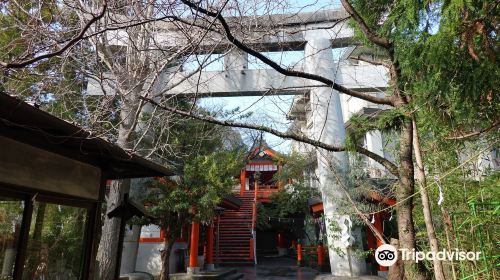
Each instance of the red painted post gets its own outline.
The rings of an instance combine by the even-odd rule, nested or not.
[[[249,252],[249,259],[253,260],[254,258],[254,239],[252,238],[251,237],[249,241],[250,243],[249,249],[250,247]]]
[[[368,248],[368,249],[372,250],[371,249],[375,250],[377,248],[376,246],[376,242],[375,237],[373,233],[369,227],[366,227],[366,236]]]
[[[297,264],[298,266],[302,266],[302,247],[300,243],[300,241],[297,245]]]
[[[318,266],[320,269],[323,265],[324,261],[323,251],[323,247],[322,245],[318,245],[317,248],[317,260]]]
[[[198,254],[199,231],[199,222],[193,222],[191,228],[190,250],[190,252],[189,267],[192,269],[196,268],[198,264],[197,262]]]
[[[376,213],[374,217],[375,220],[374,225],[377,230],[381,233],[383,234],[382,220],[382,216],[381,213]],[[384,244],[383,241],[378,238],[376,238],[376,244],[377,248],[382,245]],[[388,267],[382,266],[379,265],[379,271],[388,271]]]
[[[209,224],[207,228],[207,250],[206,261],[207,265],[209,265],[214,264],[214,257],[213,259],[214,251],[214,226],[213,224]]]
[[[257,200],[257,196],[258,186],[257,182],[255,182],[254,193],[254,199],[252,207],[252,224],[251,226],[253,231],[256,227],[257,209],[256,206]]]
[[[240,172],[240,194],[242,197],[245,191],[246,185],[246,168],[243,168]]]
[[[255,204],[257,202],[259,187],[257,179],[255,182],[254,193]]]

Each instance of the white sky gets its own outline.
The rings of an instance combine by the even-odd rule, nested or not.
[[[273,96],[229,97],[218,97],[204,98],[200,100],[200,105],[209,109],[230,111],[238,108],[243,115],[252,111],[252,116],[244,121],[250,123],[256,123],[266,125],[282,131],[286,131],[291,123],[290,121],[286,119],[286,115],[290,108],[294,97],[293,95],[275,95]],[[290,66],[297,63],[301,63],[304,56],[303,52],[296,52],[272,53],[266,53],[266,55],[283,66]],[[265,134],[265,140],[273,149],[285,153],[289,151],[290,145],[290,141],[286,141],[276,136],[269,134]],[[249,69],[261,69],[270,67],[254,59],[249,59]],[[215,71],[222,70],[223,66],[222,62],[217,62],[209,65],[205,71]],[[332,49],[335,60],[339,58],[345,49]],[[184,67],[188,71],[197,67],[189,64]],[[242,114],[235,116],[236,118]]]
[[[290,121],[286,119],[286,115],[292,103],[294,96],[290,95],[279,95],[262,97],[263,96],[247,97],[228,97],[206,98],[200,100],[200,105],[207,108],[212,108],[223,109],[227,111],[237,108],[244,113],[252,112],[252,116],[244,121],[250,123],[257,123],[273,127],[282,131],[286,131],[291,123]],[[315,1],[307,0],[293,0],[289,2],[292,8],[290,12],[310,12],[322,9],[334,9],[340,6],[339,1],[335,0],[319,0]],[[291,66],[297,63],[301,63],[305,54],[299,50],[294,52],[272,53],[264,53],[270,58],[284,66]],[[271,148],[284,153],[288,152],[290,147],[290,142],[270,134],[264,134],[264,138]],[[249,69],[256,69],[271,68],[252,57],[249,57]],[[205,70],[212,71],[223,70],[223,66],[222,61],[210,64]],[[333,49],[334,58],[339,58],[344,49]],[[195,65],[186,64],[184,69],[189,70],[190,68],[195,69]]]

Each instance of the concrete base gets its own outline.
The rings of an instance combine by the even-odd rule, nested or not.
[[[203,269],[204,265],[204,263],[205,259],[203,255],[202,256],[198,256],[197,259],[197,265],[201,268]]]
[[[213,264],[206,264],[206,270],[209,271],[214,271],[215,269],[215,265]]]
[[[200,267],[188,267],[187,270],[187,274],[196,274],[200,272]]]
[[[336,251],[330,249],[329,254],[330,266],[332,275],[342,277],[354,277],[366,275],[366,264],[364,259],[356,257],[353,253],[347,253],[343,255],[338,254]],[[344,253],[348,251],[347,249],[343,249]]]
[[[201,272],[193,274],[187,273],[180,273],[170,274],[170,279],[175,280],[197,280],[208,279],[212,280],[223,279],[239,279],[243,277],[243,274],[239,273],[238,274],[236,269],[220,269],[210,272]]]
[[[153,280],[154,278],[154,276],[147,273],[135,272],[131,272],[133,273],[127,273],[122,275],[121,274],[119,279],[122,280]]]

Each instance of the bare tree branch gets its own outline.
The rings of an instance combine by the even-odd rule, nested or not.
[[[201,116],[203,115],[192,114],[186,111],[181,110],[161,104],[149,98],[140,96],[139,99],[147,101],[153,105],[170,112],[183,116],[214,124],[218,125],[257,130],[265,132],[287,139],[291,139],[312,145],[330,151],[337,152],[344,151],[344,148],[326,144],[319,141],[315,140],[299,135],[286,133],[272,128],[261,125],[248,124],[244,123],[236,122],[229,120],[219,120],[211,116],[207,115]]]
[[[317,81],[325,84],[342,93],[368,101],[377,104],[393,105],[395,101],[390,97],[379,97],[355,91],[338,84],[327,78],[322,76],[299,71],[285,69],[275,62],[259,52],[251,48],[240,41],[233,36],[230,28],[224,17],[222,16],[220,12],[211,12],[187,0],[180,0],[185,4],[196,11],[217,19],[221,24],[228,40],[237,47],[247,53],[257,58],[278,72],[286,76],[293,76]]]
[[[446,140],[460,140],[472,137],[477,136],[483,133],[485,133],[495,128],[499,125],[500,125],[500,120],[497,120],[490,126],[486,128],[478,130],[475,130],[467,132],[456,132],[449,136],[445,137]]]
[[[214,124],[217,125],[233,127],[251,129],[266,132],[285,139],[289,139],[308,144],[324,149],[328,151],[337,152],[346,151],[346,148],[327,144],[320,141],[316,140],[300,135],[283,132],[266,126],[236,122],[229,120],[220,120],[208,115],[203,115],[195,114],[164,105],[157,102],[152,99],[142,96],[139,99],[146,101],[157,107],[170,112],[183,116]],[[384,166],[392,174],[399,177],[398,169],[396,165],[390,161],[362,147],[355,147],[356,151],[374,160]]]
[[[371,59],[366,58],[366,57],[359,56],[357,57],[350,57],[350,59],[352,59],[360,61],[366,62],[373,65],[383,66],[389,68],[390,68],[390,65],[389,65],[385,62],[377,60]]]
[[[356,151],[374,160],[382,165],[392,174],[396,176],[399,176],[398,168],[395,164],[383,157],[360,146],[356,146]]]
[[[76,36],[67,43],[63,47],[56,51],[49,53],[37,56],[27,60],[17,63],[13,62],[9,63],[0,61],[0,66],[4,68],[8,68],[12,69],[25,67],[41,60],[57,56],[63,53],[82,39],[89,28],[97,21],[104,16],[107,8],[107,1],[105,0],[103,2],[103,6],[101,10],[97,16],[92,17],[83,28],[77,36]]]
[[[341,2],[346,11],[348,12],[357,24],[366,37],[373,43],[383,48],[387,51],[390,58],[389,70],[394,92],[392,96],[392,105],[396,107],[408,103],[408,98],[399,82],[401,74],[400,66],[394,54],[394,47],[392,43],[386,38],[379,35],[371,30],[368,26],[364,20],[357,12],[347,0],[341,0]]]

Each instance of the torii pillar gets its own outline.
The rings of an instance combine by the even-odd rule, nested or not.
[[[354,239],[359,242],[360,235],[356,237],[351,227],[352,223],[348,215],[341,215],[339,209],[339,201],[344,199],[344,193],[332,171],[332,165],[340,178],[348,168],[348,161],[346,152],[328,152],[322,149],[317,149],[317,159],[318,163],[317,172],[319,180],[319,189],[322,195],[329,248],[329,257],[332,274],[336,276],[357,276],[365,273],[365,264],[363,259],[356,258],[351,250]],[[339,93],[329,87],[311,87],[310,94],[311,116],[313,125],[310,136],[327,144],[339,146],[343,146],[345,141],[345,130]],[[306,72],[323,76],[335,81],[336,67],[333,57],[330,40],[334,35],[327,30],[306,30],[303,35],[307,41],[305,48],[305,61],[304,68]],[[340,238],[334,238],[329,230],[331,223],[336,223],[335,227],[341,228]],[[311,85],[322,85],[321,83],[312,81]],[[331,245],[342,252],[331,249]]]

